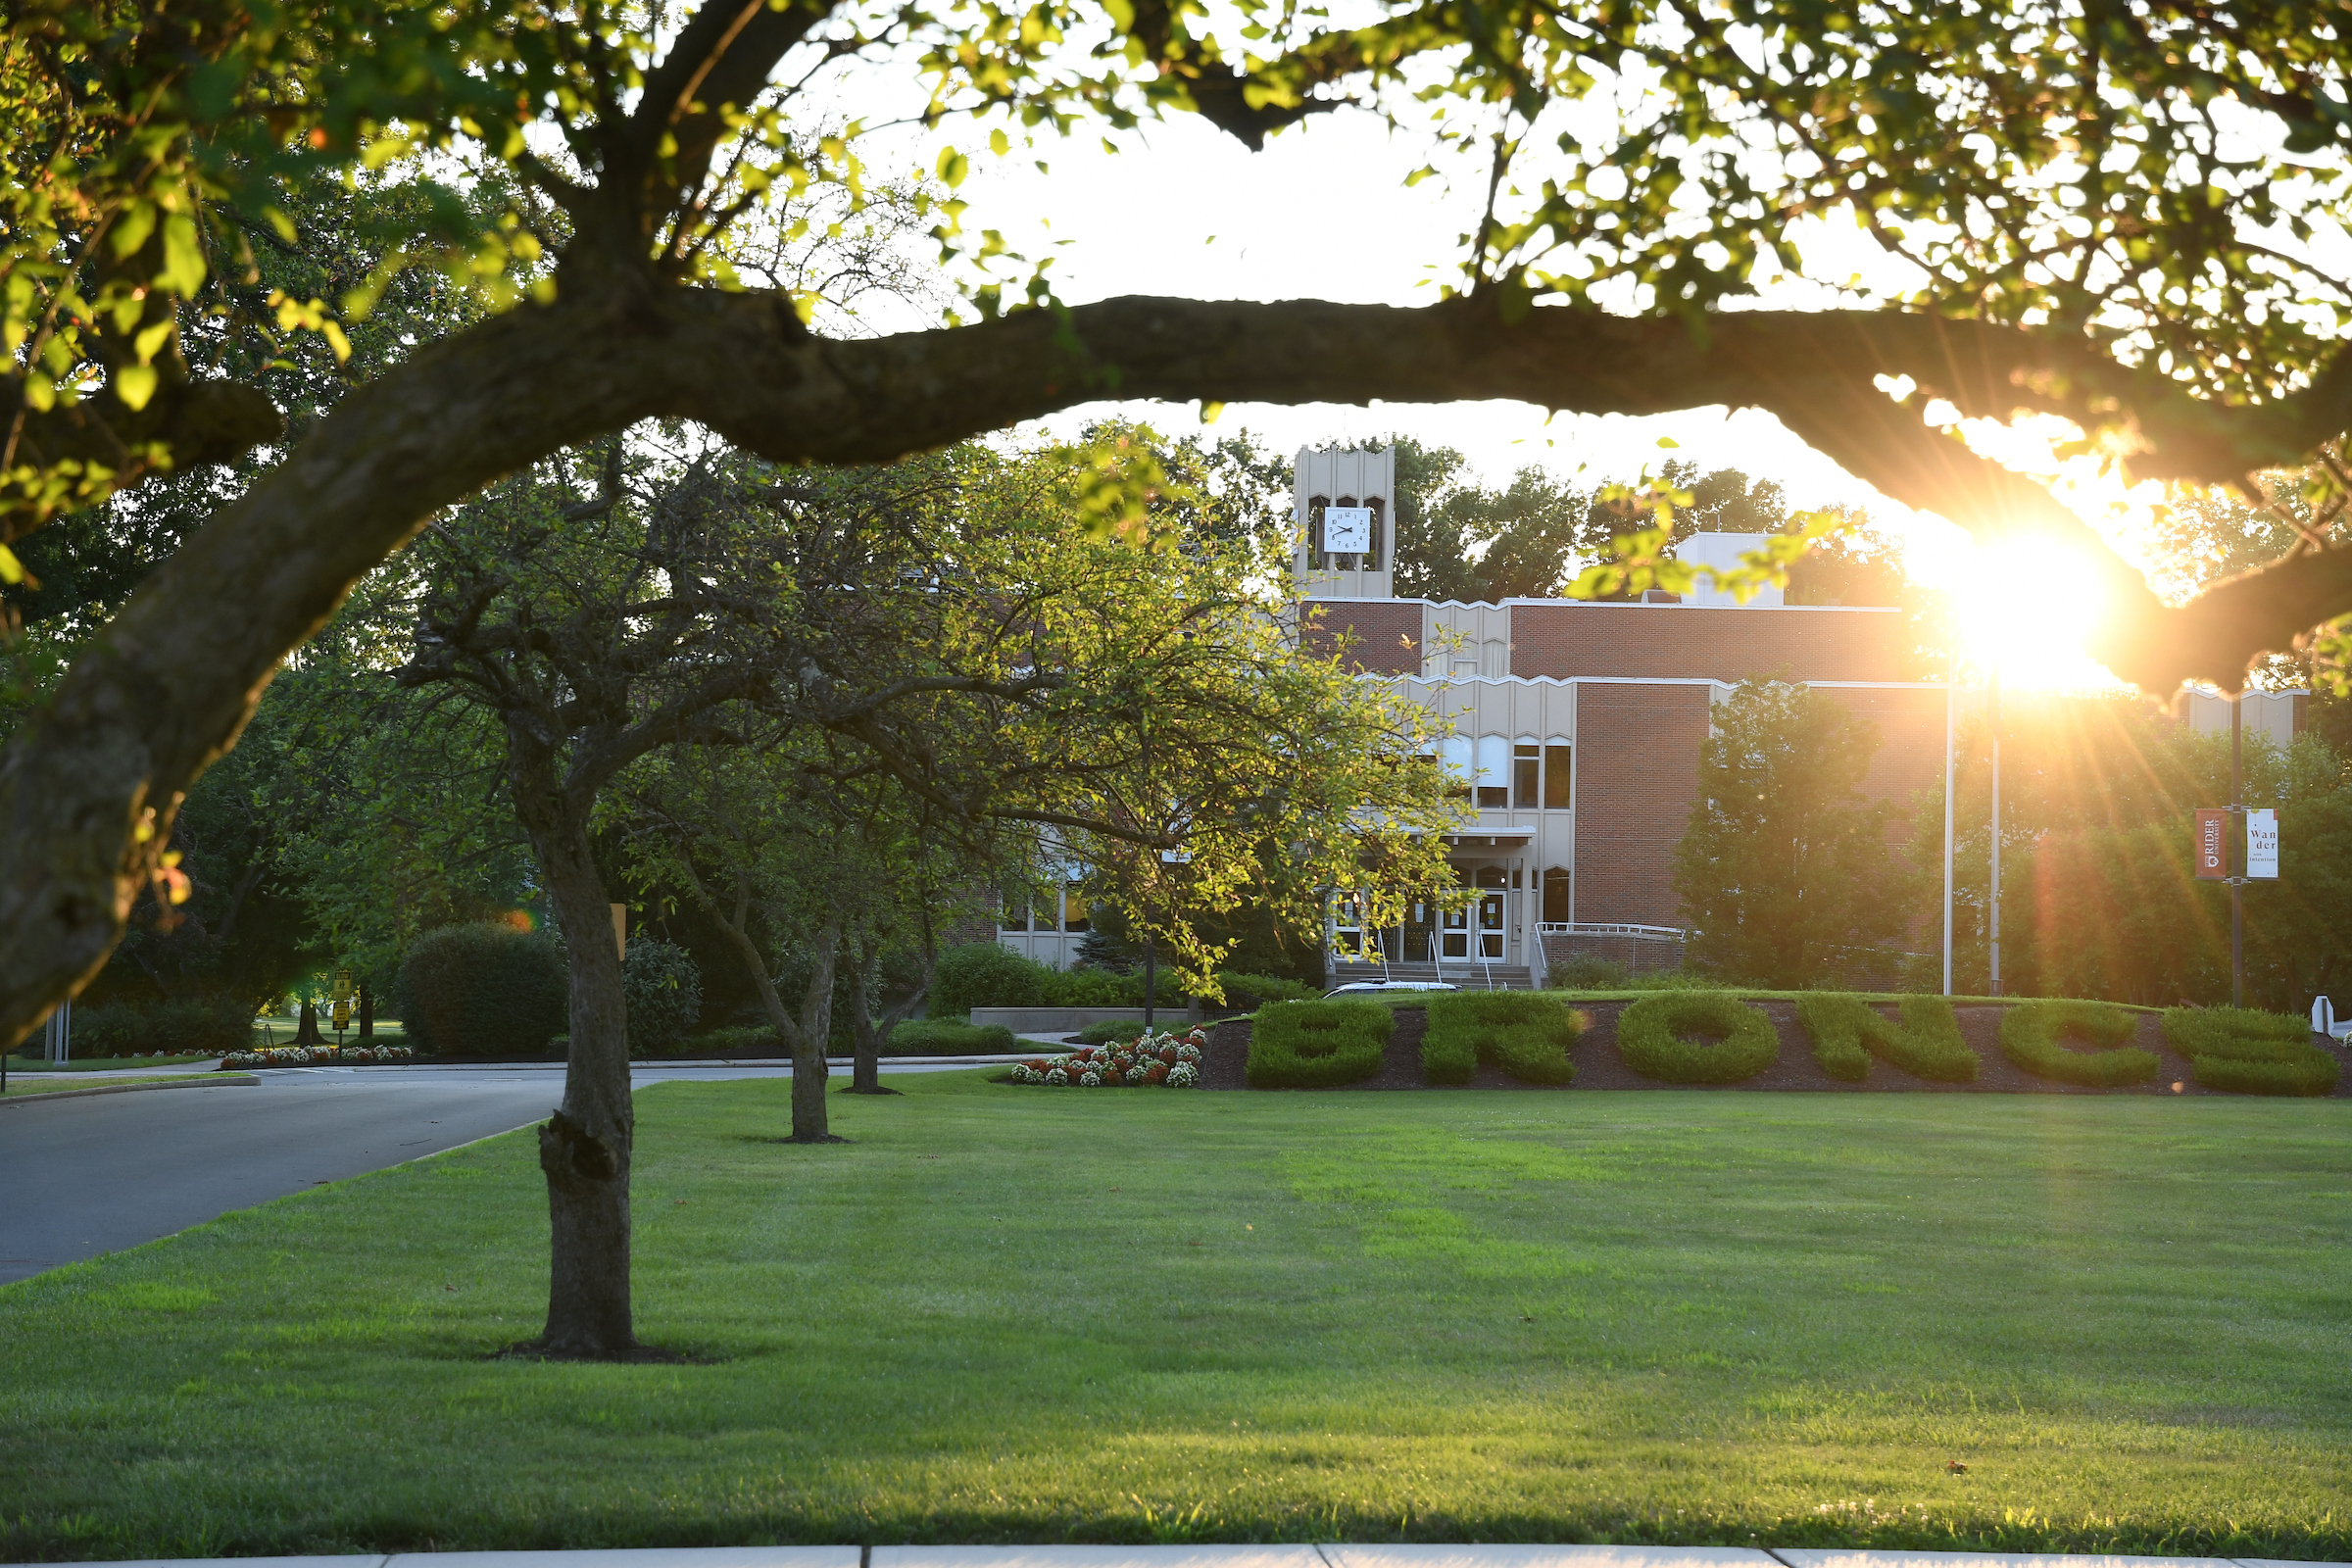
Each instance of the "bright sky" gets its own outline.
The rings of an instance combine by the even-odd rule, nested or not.
[[[1301,297],[1400,305],[1427,303],[1476,217],[1478,193],[1432,179],[1406,190],[1401,176],[1431,158],[1424,139],[1344,111],[1276,137],[1257,155],[1194,121],[1147,125],[1111,155],[1094,138],[1039,145],[1053,172],[1040,175],[1020,152],[1001,161],[978,150],[987,133],[964,122],[896,154],[925,168],[948,139],[973,152],[966,228],[997,227],[1016,252],[1056,255],[1053,274],[1061,297],[1074,304],[1125,293],[1269,300]],[[1903,542],[1913,574],[1927,580],[1965,583],[1972,650],[2013,685],[2097,686],[2110,679],[2078,649],[2091,611],[2086,577],[2044,562],[1987,561],[1957,527],[1892,504],[1798,441],[1767,414],[1714,409],[1644,418],[1558,416],[1516,402],[1443,405],[1228,405],[1218,427],[1249,430],[1276,449],[1359,442],[1397,431],[1463,452],[1482,479],[1497,484],[1531,464],[1564,477],[1628,479],[1670,455],[1780,481],[1793,505],[1861,504]],[[1111,412],[1176,432],[1200,427],[1194,406],[1097,404],[1047,419],[1038,427],[1063,434]],[[1846,231],[1820,229],[1807,250],[1845,270],[1885,267]],[[1788,306],[1820,297],[1790,288],[1767,302]],[[2129,527],[2111,535],[2129,549]]]

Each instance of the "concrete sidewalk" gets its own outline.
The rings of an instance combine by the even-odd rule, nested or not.
[[[1892,1550],[1520,1544],[1319,1544],[1261,1545],[803,1546],[452,1552],[138,1561],[122,1568],[2352,1568],[2343,1564],[2307,1564],[2289,1560],[2097,1554],[2016,1554]]]

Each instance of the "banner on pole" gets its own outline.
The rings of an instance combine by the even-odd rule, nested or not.
[[[2220,809],[2200,809],[2195,812],[2195,834],[2196,879],[2226,880],[2229,874],[2226,840],[2229,811]]]
[[[2248,878],[2276,879],[2278,875],[2278,840],[2275,809],[2248,809],[2246,824],[2246,874]]]

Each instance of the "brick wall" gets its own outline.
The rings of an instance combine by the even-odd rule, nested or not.
[[[1900,680],[1902,618],[1900,612],[1631,605],[1523,604],[1511,606],[1511,674],[1526,677],[1595,677],[1706,678],[1734,682],[1756,674],[1797,680]]]
[[[1709,687],[1592,684],[1578,687],[1575,821],[1577,850],[1575,913],[1578,923],[1682,924],[1679,904],[1672,890],[1672,856],[1686,829],[1695,797],[1700,750],[1709,729]]]
[[[1943,758],[1945,696],[1940,689],[1875,689],[1828,688],[1826,694],[1841,702],[1849,711],[1878,725],[1881,739],[1862,787],[1865,795],[1888,802],[1898,813],[1908,813],[1914,793],[1940,785]],[[1890,837],[1898,842],[1907,838],[1909,829],[1900,821],[1890,825]],[[1940,818],[1934,828],[1940,833]]]
[[[1350,664],[1357,671],[1396,675],[1419,675],[1422,669],[1423,606],[1417,601],[1358,600],[1301,601],[1302,644],[1320,657],[1329,657],[1337,648],[1341,634],[1351,629],[1355,639]]]

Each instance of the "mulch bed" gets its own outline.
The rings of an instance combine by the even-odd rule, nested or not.
[[[1526,1084],[1482,1063],[1468,1088],[1540,1092],[1596,1090],[1710,1090],[1856,1093],[1861,1092],[2219,1095],[2193,1081],[2187,1060],[2163,1045],[2159,1015],[2142,1014],[2133,1044],[2156,1054],[2162,1066],[2156,1083],[2101,1090],[2050,1081],[2024,1072],[2000,1054],[1996,1035],[2003,1008],[1987,1004],[1955,1008],[1962,1037],[1981,1059],[1980,1075],[1974,1083],[1952,1085],[1916,1078],[1874,1057],[1866,1080],[1856,1084],[1830,1078],[1818,1067],[1811,1040],[1797,1020],[1793,1002],[1753,1002],[1776,1026],[1782,1042],[1776,1064],[1746,1081],[1729,1085],[1677,1085],[1646,1078],[1626,1065],[1616,1049],[1616,1022],[1630,1002],[1579,1003],[1592,1026],[1571,1054],[1578,1074],[1567,1086]],[[1427,1013],[1420,1008],[1400,1008],[1379,1073],[1346,1088],[1355,1090],[1429,1090],[1419,1059]],[[1203,1089],[1245,1089],[1250,1022],[1239,1019],[1217,1025],[1203,1054]],[[2352,1070],[2339,1077],[2333,1098],[2352,1098]],[[1886,1004],[1878,1009],[1892,1019],[1897,1009]],[[2329,1045],[2342,1059],[2345,1050]]]

